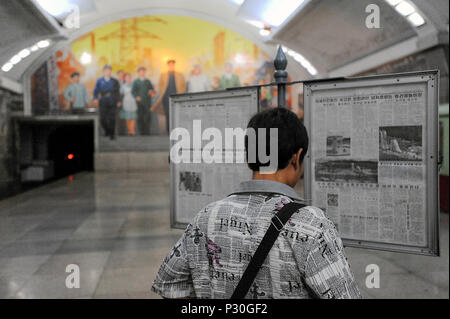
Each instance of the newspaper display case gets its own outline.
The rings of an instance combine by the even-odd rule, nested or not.
[[[304,82],[305,124],[310,136],[310,147],[305,164],[305,198],[311,201],[312,205],[322,208],[336,225],[345,245],[374,249],[439,256],[438,142],[438,70],[354,78],[344,78]]]
[[[189,159],[190,164],[185,161],[178,163],[170,162],[170,170],[171,192],[170,196],[171,214],[171,227],[184,229],[191,219],[203,208],[209,203],[223,198],[232,193],[234,187],[243,181],[251,179],[252,175],[245,162],[235,163],[238,157],[242,159],[245,153],[243,145],[239,146],[234,139],[231,145],[227,144],[227,133],[225,129],[246,129],[248,122],[253,115],[258,112],[259,104],[259,87],[229,89],[225,91],[218,91],[173,95],[170,99],[170,133],[176,128],[183,128],[189,133],[191,141],[190,145],[184,145],[179,148]],[[222,163],[204,163],[201,157],[201,153],[213,137],[209,133],[204,136],[207,128],[216,128],[210,133],[221,135],[222,141],[222,149],[213,155],[222,159]],[[195,139],[206,137],[202,142],[196,145]],[[178,140],[170,140],[171,150]]]

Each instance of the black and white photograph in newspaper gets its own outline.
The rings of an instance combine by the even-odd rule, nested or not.
[[[201,192],[202,190],[202,178],[201,173],[197,172],[181,171],[179,175],[179,190],[181,191],[194,192]]]
[[[379,157],[380,161],[422,161],[423,144],[422,143],[422,126],[385,126],[379,128]]]
[[[327,137],[327,150],[326,152],[327,156],[347,156],[351,155],[351,140],[350,136],[345,136],[343,133],[342,135],[329,133]]]
[[[327,200],[328,206],[334,207],[338,207],[338,194],[330,193],[328,193],[327,196]]]
[[[317,160],[315,167],[315,178],[316,182],[336,182],[351,183],[378,184],[378,162],[374,160]]]

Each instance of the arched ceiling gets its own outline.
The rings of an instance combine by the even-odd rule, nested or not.
[[[30,5],[25,2],[19,1],[2,1],[0,4],[0,28],[1,32],[0,43],[0,56],[3,62],[3,57],[11,57],[26,46],[30,46],[40,40],[53,36],[59,32],[59,27],[56,21],[53,20],[41,10],[35,6]],[[11,17],[17,17],[14,19]]]
[[[275,55],[276,51],[276,46],[272,44],[266,44],[264,40],[259,34],[259,30],[236,16],[239,6],[232,1],[226,0],[193,0],[189,1],[179,0],[129,0],[125,1],[121,0],[70,0],[79,6],[80,10],[80,28],[67,31],[65,40],[53,42],[51,47],[45,51],[51,51],[68,43],[88,32],[98,27],[111,22],[131,17],[156,14],[169,14],[194,17],[206,20],[226,27],[243,35],[260,47],[270,55]],[[48,52],[41,52],[15,66],[13,70],[3,75],[19,81],[23,75],[27,76],[48,57]],[[307,71],[300,67],[294,68],[296,62],[292,61],[289,66],[291,75],[296,78],[306,78],[310,76]],[[11,57],[10,55],[0,56],[0,66]],[[1,33],[6,32],[2,30]]]
[[[441,43],[448,43],[448,18],[449,0],[441,0],[426,1],[420,0],[408,0],[424,18],[426,23],[419,27],[414,27],[406,18],[401,15],[386,0],[311,0],[304,6],[302,10],[293,15],[280,29],[275,31],[272,37],[272,41],[282,43],[303,54],[318,69],[320,74],[325,74],[329,76],[342,76],[351,75],[405,56]],[[366,7],[370,4],[376,4],[380,9],[380,28],[366,28],[365,21],[367,16]]]
[[[448,43],[448,0],[409,0],[425,18],[426,24],[418,28],[412,26],[384,0],[305,0],[301,10],[296,10],[281,26],[272,29],[272,36],[264,37],[259,34],[259,29],[247,23],[239,14],[241,6],[249,6],[256,1],[260,4],[269,0],[245,0],[244,4],[236,0],[103,0],[67,0],[77,4],[80,10],[80,29],[67,30],[59,25],[37,5],[36,0],[0,1],[0,66],[9,60],[12,55],[29,46],[39,39],[48,38],[54,39],[50,47],[35,53],[18,64],[8,73],[0,71],[0,76],[19,81],[30,73],[36,65],[43,62],[52,50],[69,42],[97,27],[113,21],[135,16],[158,14],[184,15],[204,19],[227,27],[241,34],[258,45],[269,54],[275,55],[276,45],[282,44],[298,52],[311,62],[318,71],[318,77],[349,75],[394,59],[440,43]],[[381,29],[368,29],[363,25],[366,17],[365,7],[371,3],[378,4],[381,12]],[[294,79],[304,79],[311,78],[311,74],[290,58],[289,71]]]

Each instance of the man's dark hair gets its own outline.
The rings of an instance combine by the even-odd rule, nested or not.
[[[306,129],[295,113],[285,108],[278,107],[276,108],[267,110],[257,113],[249,121],[247,128],[251,128],[256,132],[255,146],[249,149],[256,151],[256,155],[258,154],[258,128],[266,128],[266,154],[270,154],[270,128],[278,128],[278,170],[286,168],[292,156],[298,152],[301,147],[303,150],[300,156],[299,163],[302,163],[308,149],[309,140]],[[259,171],[260,167],[269,166],[269,163],[262,164],[256,156],[256,163],[247,163],[252,171]],[[248,134],[245,137],[245,146],[247,162],[248,162],[249,141]]]
[[[71,78],[73,78],[81,75],[80,74],[79,72],[74,72],[71,74]]]

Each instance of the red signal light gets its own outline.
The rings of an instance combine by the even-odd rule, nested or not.
[[[68,154],[67,157],[70,161],[71,160],[74,158],[74,154]]]

